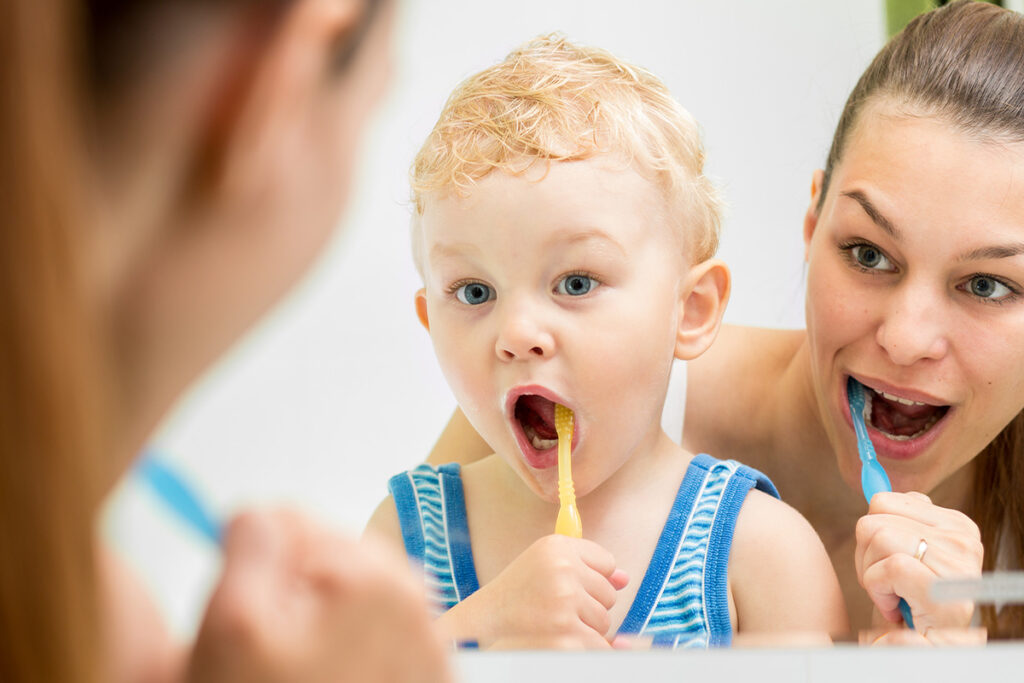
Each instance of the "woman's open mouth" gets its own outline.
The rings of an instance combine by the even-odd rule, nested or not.
[[[864,416],[869,425],[887,438],[894,441],[910,441],[923,436],[939,422],[949,411],[950,405],[934,405],[898,396],[863,385],[865,390],[865,405]]]

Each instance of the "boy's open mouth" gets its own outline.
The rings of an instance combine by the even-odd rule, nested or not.
[[[865,408],[864,415],[869,424],[888,438],[897,441],[908,441],[922,436],[946,415],[950,406],[946,405],[932,405],[877,391],[865,385]]]
[[[526,394],[519,397],[516,401],[513,414],[515,419],[530,445],[538,451],[545,451],[557,446],[558,439],[554,424],[554,402],[539,395]]]

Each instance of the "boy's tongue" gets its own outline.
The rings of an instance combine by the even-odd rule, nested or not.
[[[534,395],[524,395],[517,400],[515,410],[515,417],[524,427],[529,426],[541,439],[557,439],[557,433],[554,427],[554,403],[542,397]]]
[[[872,392],[872,400],[871,423],[879,430],[897,436],[913,436],[928,426],[929,420],[943,409],[939,406],[923,405],[908,405],[887,399],[876,392]]]

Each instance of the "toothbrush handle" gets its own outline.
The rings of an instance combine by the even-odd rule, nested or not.
[[[911,610],[907,602],[902,598],[900,598],[899,605],[899,609],[904,620],[908,628],[912,630],[915,628]]]
[[[559,479],[559,495],[560,507],[556,522],[555,533],[576,538],[582,538],[582,523],[576,503],[573,483],[570,477],[569,479]]]
[[[138,475],[147,483],[153,491],[165,504],[172,511],[195,531],[215,545],[220,545],[223,533],[222,525],[206,510],[199,498],[182,478],[172,469],[154,457],[148,455],[143,457],[137,466]]]
[[[575,501],[567,503],[563,503],[560,507],[556,522],[555,533],[575,538],[582,538],[582,526],[581,519]]]

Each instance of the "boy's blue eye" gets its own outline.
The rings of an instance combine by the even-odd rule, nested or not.
[[[459,301],[465,304],[472,305],[480,305],[494,298],[494,292],[489,286],[478,282],[473,282],[461,286],[456,289],[456,296]]]
[[[573,296],[581,296],[587,294],[599,284],[595,279],[584,275],[576,274],[572,274],[566,276],[559,281],[556,288],[557,293]]]

